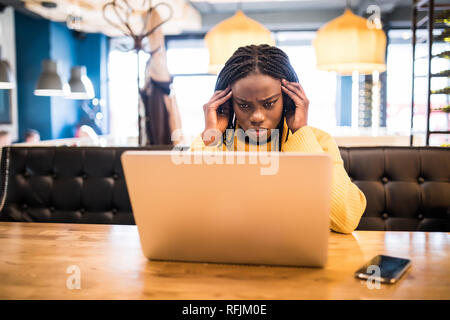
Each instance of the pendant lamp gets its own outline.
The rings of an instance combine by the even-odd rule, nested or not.
[[[254,44],[256,45],[263,44],[275,45],[275,42],[269,30],[258,22],[248,17],[240,10],[238,10],[235,15],[221,22],[215,26],[206,34],[205,39],[206,45],[209,51],[209,73],[218,73],[225,63],[239,47]]]
[[[38,96],[66,96],[70,94],[70,88],[66,82],[62,80],[57,71],[57,62],[52,60],[42,60],[42,72],[38,80],[34,94]]]
[[[344,14],[327,23],[319,29],[313,42],[316,53],[317,63],[317,68],[321,70],[338,72],[342,75],[350,75],[354,72],[361,74],[370,74],[375,71],[382,72],[386,70],[385,58],[386,46],[386,36],[383,30],[378,26],[378,28],[366,19],[356,15],[347,7]]]
[[[69,81],[70,91],[70,95],[66,98],[73,99],[86,100],[94,98],[94,90],[91,80],[87,77],[86,66],[76,66],[71,69],[71,77]]]

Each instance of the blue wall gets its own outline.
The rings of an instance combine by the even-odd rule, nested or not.
[[[88,76],[92,81],[95,91],[96,97],[107,100],[107,72],[108,38],[100,34],[89,34],[82,38],[76,38],[71,30],[67,28],[65,24],[52,22],[44,19],[37,19],[22,14],[16,11],[15,15],[17,70],[18,96],[19,130],[19,135],[21,139],[27,129],[32,128],[40,131],[42,139],[56,139],[73,137],[77,128],[83,118],[83,112],[80,106],[82,101],[66,99],[62,97],[36,97],[33,92],[41,70],[41,63],[43,59],[52,59],[58,61],[58,70],[61,77],[68,81],[70,77],[70,68],[77,65],[86,65]],[[104,123],[99,133],[107,133],[108,126]],[[107,110],[103,110],[106,120]]]
[[[41,72],[41,61],[50,58],[50,39],[49,35],[50,29],[50,22],[46,20],[33,19],[16,12],[15,17],[16,57],[17,70],[18,104],[19,140],[23,137],[25,130],[29,128],[34,128],[39,131],[43,139],[49,139],[52,137],[51,122],[51,105],[49,97],[43,97],[35,96],[33,93],[37,80]]]
[[[58,23],[50,23],[50,55],[54,60],[58,61],[58,71],[60,76],[67,81],[70,79],[70,71],[72,66],[78,63],[76,54],[77,46],[75,39],[73,39],[71,31],[63,25]],[[75,132],[74,130],[80,117],[78,101],[61,97],[51,97],[52,138],[57,139],[69,137],[73,137]]]
[[[109,46],[107,37],[101,34],[86,34],[86,37],[82,40],[77,42],[77,61],[78,65],[84,65],[87,69],[87,75],[92,82],[94,87],[96,97],[105,99],[106,102],[108,96],[107,83],[107,70],[108,50]],[[103,126],[100,128],[103,133],[109,132],[108,123],[108,111],[106,107],[101,109],[104,116]]]

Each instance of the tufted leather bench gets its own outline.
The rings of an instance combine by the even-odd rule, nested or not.
[[[2,177],[1,186],[7,185],[6,194],[2,191],[0,221],[21,221],[110,224],[134,224],[134,222],[119,155],[126,150],[171,150],[170,145],[147,148],[117,147],[11,147],[3,148],[1,166]],[[450,231],[450,149],[431,147],[352,147],[348,148],[340,147],[345,168],[353,182],[365,193],[367,200],[367,207],[358,227],[359,230]]]
[[[170,150],[172,146],[156,146],[147,148],[119,147],[5,147],[2,154],[1,170],[3,178],[2,185],[7,184],[7,192],[1,197],[4,202],[0,217],[0,221],[22,221],[76,223],[109,224],[135,224],[119,156],[126,150]]]
[[[422,231],[450,231],[450,148],[428,147],[355,147],[345,148],[341,147],[340,151],[343,159],[345,168],[351,179],[365,194],[367,201],[367,206],[359,225],[357,229],[362,230]]]

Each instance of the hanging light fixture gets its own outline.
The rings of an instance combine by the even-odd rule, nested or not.
[[[361,74],[370,74],[375,71],[382,72],[386,70],[385,58],[386,46],[386,36],[379,23],[374,25],[368,20],[354,14],[348,7],[344,14],[327,23],[319,29],[313,43],[316,52],[317,64],[317,68],[326,71],[334,71],[344,75],[350,75],[355,71]]]
[[[11,89],[15,87],[15,83],[13,73],[12,75],[11,69],[9,64],[6,60],[2,60],[1,57],[1,46],[0,49],[0,89]]]
[[[66,96],[70,94],[70,88],[66,82],[62,80],[57,71],[57,62],[52,60],[42,60],[42,72],[38,80],[34,94],[38,96]]]
[[[66,98],[75,99],[86,100],[94,98],[94,89],[92,83],[88,77],[87,78],[86,67],[84,66],[76,66],[71,69],[71,77],[69,81],[70,91],[70,95]]]
[[[209,51],[209,73],[218,73],[225,63],[232,55],[236,49],[242,46],[253,44],[264,44],[275,45],[275,42],[269,30],[258,22],[248,17],[240,10],[238,10],[235,15],[221,22],[215,26],[206,34],[205,39],[206,44]]]
[[[352,131],[357,135],[359,128],[359,75],[364,75],[371,74],[374,80],[372,94],[372,123],[374,135],[378,135],[380,102],[379,79],[379,73],[386,71],[385,57],[386,49],[386,35],[382,29],[381,20],[379,17],[379,10],[376,18],[372,21],[356,15],[349,8],[349,1],[347,1],[347,7],[343,15],[339,16],[326,24],[319,29],[313,42],[316,54],[317,68],[321,70],[330,71],[334,71],[342,75],[352,75],[352,94],[351,121]]]

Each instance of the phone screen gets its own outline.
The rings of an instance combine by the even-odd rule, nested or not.
[[[407,270],[410,265],[410,260],[406,259],[382,255],[378,255],[359,269],[355,274],[359,278],[367,279],[369,277],[378,278],[382,282],[393,283],[400,278],[403,273]]]

